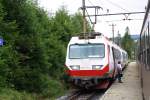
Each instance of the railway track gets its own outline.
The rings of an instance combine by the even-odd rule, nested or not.
[[[65,99],[69,100],[76,100],[76,98],[82,94],[82,91],[76,91],[74,92],[69,96]]]
[[[92,99],[98,97],[99,98],[103,93],[104,95],[104,91],[100,91],[94,90],[90,91],[86,90],[81,90],[77,91],[73,93],[69,96],[66,98],[64,99],[67,100],[94,100],[96,99]]]
[[[103,96],[105,92],[110,88],[114,81],[112,82],[111,83],[106,90],[73,90],[68,93],[68,94],[57,99],[55,100],[99,100],[102,96],[102,94]]]
[[[114,81],[112,81],[109,85],[107,89],[105,90],[73,90],[68,93],[68,94],[57,99],[55,100],[99,100],[109,88],[110,88]],[[125,69],[123,72],[124,74]]]

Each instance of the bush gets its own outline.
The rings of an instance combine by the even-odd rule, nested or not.
[[[36,97],[37,96],[34,96],[25,92],[19,92],[15,90],[7,88],[1,88],[0,91],[0,100],[37,100]]]
[[[55,98],[65,93],[65,88],[61,82],[57,80],[52,79],[47,76],[46,78],[45,76],[41,79],[43,79],[44,82],[45,80],[45,84],[43,86],[42,96],[45,98],[52,98],[50,99]]]

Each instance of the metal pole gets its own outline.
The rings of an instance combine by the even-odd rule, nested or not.
[[[113,43],[114,41],[114,24],[112,24],[112,28],[113,38]]]
[[[86,22],[85,9],[86,11],[85,4],[85,0],[82,0],[82,6],[83,10],[82,8],[83,12],[83,32],[85,36],[86,30]]]
[[[118,31],[118,44],[121,48],[121,34],[119,33],[119,29]]]
[[[116,25],[112,23],[113,24],[109,26],[112,26],[112,30],[113,38],[113,42],[115,42],[114,39],[114,26],[116,26]]]

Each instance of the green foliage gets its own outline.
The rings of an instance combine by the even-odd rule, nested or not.
[[[62,8],[57,11],[55,17],[51,20],[53,20],[52,31],[57,36],[58,40],[62,41],[63,42],[67,45],[67,43],[71,37],[71,33],[73,32],[73,29],[71,21],[71,17],[69,16],[67,11],[63,8]]]
[[[38,100],[36,99],[37,97],[38,96],[34,96],[25,92],[19,92],[15,90],[6,88],[1,88],[0,93],[0,100]]]
[[[61,95],[63,95],[61,94],[65,92],[64,88],[65,89],[63,85],[62,85],[60,81],[56,80],[53,79],[48,76],[47,77],[43,76],[45,77],[42,77],[42,81],[43,81],[46,83],[42,86],[44,87],[42,93],[42,97],[44,98],[48,98],[46,97],[50,98],[53,97],[57,97]]]
[[[131,58],[133,49],[134,49],[134,42],[131,38],[129,34],[130,34],[129,28],[127,26],[126,31],[124,37],[122,39],[121,44],[122,48],[126,50],[128,54],[129,58]]]
[[[0,37],[5,40],[5,45],[0,48],[0,88],[2,87],[15,89],[15,91],[8,90],[8,94],[13,95],[21,95],[21,97],[19,96],[10,97],[10,99],[17,98],[22,98],[22,96],[27,94],[17,94],[16,90],[29,92],[38,94],[45,98],[54,96],[55,97],[64,91],[64,83],[61,79],[64,73],[63,74],[64,67],[66,48],[71,36],[81,32],[82,30],[82,17],[80,13],[76,13],[75,15],[70,16],[65,8],[60,8],[56,13],[55,17],[48,17],[47,13],[43,9],[39,8],[35,0],[0,0]],[[5,98],[5,96],[0,96],[0,98]],[[9,100],[9,96],[8,99]]]
[[[76,13],[75,15],[71,16],[71,23],[73,26],[73,32],[75,33],[79,33],[83,31],[82,28],[83,30],[83,19],[81,13]]]

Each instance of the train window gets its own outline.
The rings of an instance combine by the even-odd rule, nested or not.
[[[141,38],[142,38],[141,48],[142,54],[142,63],[145,64],[145,32],[143,33]]]
[[[147,52],[147,69],[150,70],[150,49],[148,47]]]
[[[115,59],[121,59],[121,52],[118,50],[114,48],[114,55]]]
[[[145,41],[144,37],[145,39],[145,34],[142,34],[141,39],[141,50],[142,52],[145,47],[145,44],[144,39]]]
[[[150,24],[149,26],[150,23],[148,21],[148,44],[149,46],[148,47],[150,48]]]
[[[110,53],[110,46],[108,45],[109,55]]]
[[[128,59],[126,58],[126,54],[123,52],[122,51],[123,56],[123,60],[124,60]]]
[[[143,37],[144,41],[143,39],[144,43],[144,50],[146,47],[146,32],[144,32],[144,39]]]
[[[70,59],[79,59],[94,58],[101,58],[105,57],[105,48],[104,44],[73,44],[75,45],[70,45],[69,56]]]
[[[150,68],[150,47],[148,50],[148,64]]]
[[[149,36],[148,38],[149,31],[149,27],[147,27],[146,32],[146,48],[148,48],[149,44],[148,45],[149,41]]]

